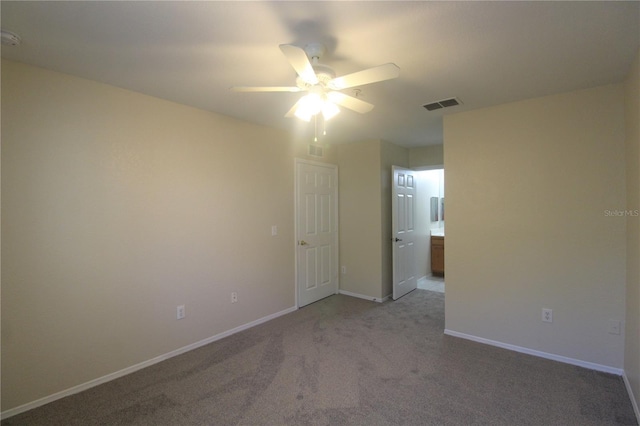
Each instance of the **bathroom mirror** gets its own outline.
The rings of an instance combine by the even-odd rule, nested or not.
[[[430,200],[430,218],[431,222],[437,222],[438,220],[438,197],[431,197]]]

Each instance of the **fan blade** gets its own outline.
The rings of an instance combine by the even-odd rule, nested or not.
[[[295,113],[297,109],[298,105],[300,101],[298,100],[293,106],[285,115],[285,117],[290,118],[295,116]]]
[[[303,81],[312,85],[318,84],[318,79],[304,49],[296,46],[283,44],[279,46],[281,50],[297,73]]]
[[[330,101],[347,108],[363,114],[371,111],[374,107],[374,105],[356,98],[346,95],[343,93],[334,91],[327,93],[327,97]]]
[[[341,90],[347,88],[368,84],[385,80],[396,78],[399,76],[400,67],[392,63],[388,63],[383,65],[382,65],[357,72],[333,79],[327,83],[329,88],[336,90]]]
[[[240,86],[237,86],[229,88],[233,91],[240,92],[298,92],[302,90],[297,87],[280,87],[276,86],[270,87],[262,87]]]

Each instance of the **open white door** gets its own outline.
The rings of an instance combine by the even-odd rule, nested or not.
[[[393,181],[392,186],[392,225],[393,287],[393,301],[417,288],[415,249],[414,239],[415,235],[416,181],[414,171],[394,166],[392,166]]]
[[[301,307],[336,293],[338,289],[338,244],[337,201],[338,197],[337,166],[329,164],[311,162],[296,159],[296,285],[298,306]]]

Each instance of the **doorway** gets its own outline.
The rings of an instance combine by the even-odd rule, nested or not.
[[[418,202],[416,214],[417,218],[416,265],[418,279],[417,288],[445,293],[445,274],[434,273],[432,269],[431,260],[432,251],[431,236],[442,237],[442,244],[444,244],[445,236],[445,191],[444,168],[433,168],[435,169],[416,171],[418,194]]]

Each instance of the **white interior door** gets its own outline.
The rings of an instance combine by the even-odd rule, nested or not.
[[[392,187],[392,248],[393,264],[393,300],[397,299],[417,288],[415,248],[415,221],[416,199],[416,179],[413,171],[392,165],[393,182]]]
[[[338,292],[338,246],[337,201],[338,197],[337,166],[300,160],[296,160],[296,263],[297,301],[299,307],[309,304]]]

